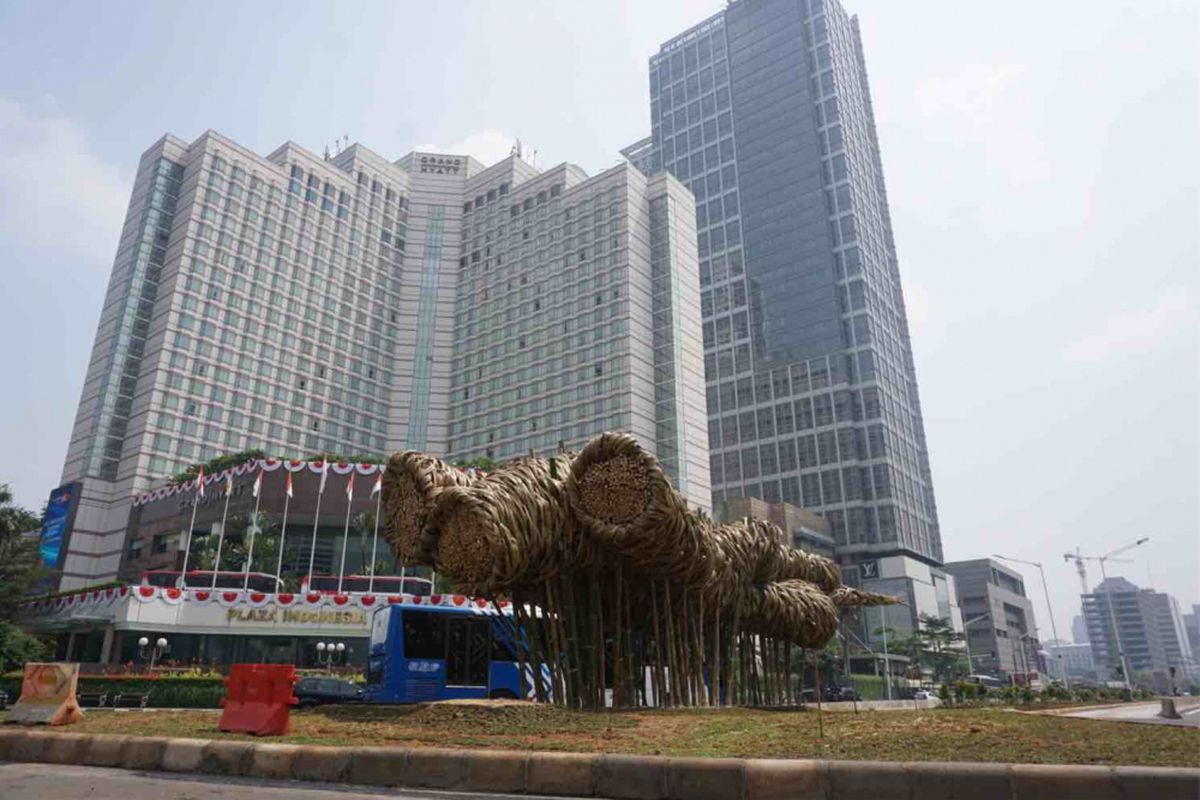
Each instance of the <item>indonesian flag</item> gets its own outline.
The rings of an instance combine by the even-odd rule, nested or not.
[[[197,478],[197,495],[202,498],[205,494],[204,485],[205,485],[204,478],[204,471],[203,466],[201,466]]]
[[[349,476],[346,492],[348,500],[352,502],[353,498],[354,484],[355,473],[352,471]]]
[[[321,476],[319,487],[318,494],[323,494],[326,484],[329,464],[327,460],[322,461]]]
[[[232,494],[233,490],[233,474],[232,470],[226,471],[226,495],[228,496]]]
[[[263,470],[261,466],[252,488],[252,497],[258,498],[261,492],[263,477]]]
[[[380,493],[381,489],[382,479],[382,472],[378,474],[378,475],[373,485],[370,495],[372,497]]]
[[[291,498],[294,497],[293,491],[292,480],[292,476],[291,472],[287,472],[286,479],[286,485],[285,489],[287,497]]]

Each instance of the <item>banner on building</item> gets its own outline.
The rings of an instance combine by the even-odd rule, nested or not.
[[[53,569],[61,568],[61,564],[71,532],[82,485],[76,482],[60,486],[51,492],[47,505],[39,542],[41,560],[46,567]]]

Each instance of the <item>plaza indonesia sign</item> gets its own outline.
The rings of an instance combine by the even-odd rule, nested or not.
[[[362,610],[343,610],[321,609],[315,610],[291,608],[278,609],[273,606],[258,608],[230,608],[226,610],[225,618],[227,623],[264,623],[271,624],[280,623],[290,626],[316,626],[320,627],[341,626],[366,627],[368,621],[366,612]]]

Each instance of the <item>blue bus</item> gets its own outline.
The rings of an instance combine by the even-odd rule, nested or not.
[[[494,606],[456,597],[462,605],[449,605],[403,602],[376,609],[372,617],[368,652],[366,702],[398,704],[457,699],[516,699],[522,697],[514,622],[510,612],[498,613]],[[526,699],[533,698],[532,669],[527,663],[525,685]],[[542,667],[544,686],[550,686],[548,667]]]

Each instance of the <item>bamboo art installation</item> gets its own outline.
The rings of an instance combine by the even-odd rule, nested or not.
[[[836,634],[839,607],[893,603],[895,599],[842,586],[839,567],[829,559],[789,547],[777,526],[756,519],[717,525],[687,507],[654,457],[627,434],[606,433],[592,439],[579,454],[517,458],[486,474],[464,472],[426,455],[410,451],[392,455],[382,482],[387,541],[406,565],[428,565],[449,579],[457,592],[513,601],[514,621],[526,646],[519,655],[549,681],[534,681],[537,699],[583,708],[656,705],[790,704],[799,702],[793,679],[793,647],[821,648]]]

